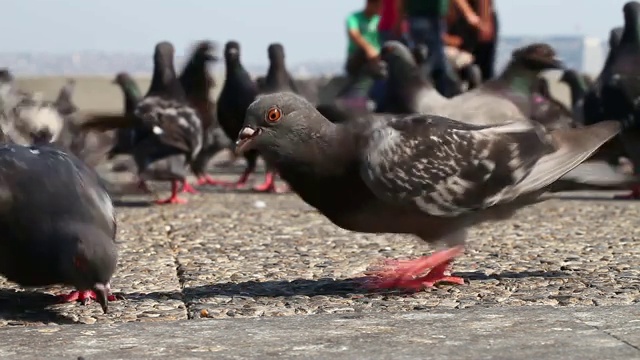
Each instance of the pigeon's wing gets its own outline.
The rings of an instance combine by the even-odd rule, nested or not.
[[[88,167],[80,160],[73,156],[58,152],[60,156],[65,158],[73,167],[77,176],[74,178],[76,182],[76,188],[79,193],[81,198],[88,206],[86,207],[91,213],[92,218],[103,228],[110,230],[114,240],[117,231],[116,214],[112,201],[107,191],[104,183],[97,173]]]
[[[176,148],[188,154],[194,156],[201,150],[202,144],[202,126],[201,121],[195,110],[188,106],[177,102],[158,98],[147,98],[140,102],[135,111],[135,115],[140,118],[147,128],[159,138],[162,143]]]
[[[416,206],[424,212],[437,216],[454,216],[489,207],[544,188],[583,161],[602,144],[619,131],[619,126],[609,123],[598,129],[585,128],[581,129],[560,130],[550,136],[543,132],[542,127],[528,122],[516,122],[497,126],[483,127],[459,123],[445,118],[421,115],[412,116],[392,121],[373,130],[363,157],[361,175],[366,183],[379,198],[386,200]]]

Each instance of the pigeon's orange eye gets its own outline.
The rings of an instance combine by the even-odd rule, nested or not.
[[[282,116],[282,112],[278,107],[274,106],[267,111],[266,116],[266,120],[269,122],[274,123],[280,120]]]

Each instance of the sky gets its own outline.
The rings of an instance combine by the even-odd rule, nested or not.
[[[346,50],[345,18],[350,12],[361,9],[365,0],[236,0],[232,1],[210,0],[0,0],[2,12],[2,30],[0,34],[1,52],[32,52],[65,53],[89,50],[120,52],[151,53],[156,42],[163,40],[172,41],[178,54],[186,53],[195,40],[210,39],[222,44],[231,39],[241,42],[243,60],[250,64],[266,63],[266,47],[276,41],[285,45],[288,63],[315,61],[339,60],[343,58]],[[622,7],[626,1],[616,0],[496,0],[502,35],[572,35],[579,34],[607,39],[610,28],[622,25]]]

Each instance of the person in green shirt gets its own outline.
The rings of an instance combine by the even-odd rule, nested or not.
[[[380,19],[381,0],[367,0],[364,10],[358,11],[349,15],[346,22],[348,35],[348,56],[351,57],[358,48],[362,49],[369,59],[375,59],[378,55],[381,46],[379,41],[378,26]]]
[[[350,78],[350,81],[342,91],[340,96],[358,103],[365,101],[369,98],[368,94],[374,84],[374,79],[362,71],[366,65],[362,63],[362,56],[353,56],[360,52],[364,53],[367,61],[371,62],[375,62],[379,61],[379,53],[381,47],[378,30],[382,0],[366,0],[365,9],[351,13],[346,20],[348,40],[348,47],[346,67],[347,74]]]

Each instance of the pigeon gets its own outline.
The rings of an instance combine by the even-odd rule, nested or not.
[[[638,122],[640,118],[640,71],[637,65],[640,60],[640,3],[633,1],[627,3],[623,6],[624,20],[624,29],[618,44],[610,49],[609,55],[594,87],[584,99],[584,109],[585,123],[589,124],[611,119],[620,121],[624,126],[619,139],[624,147],[624,155],[628,156],[633,164],[635,174],[640,174],[640,126]],[[640,198],[640,185],[634,185],[630,194],[619,197],[635,199]],[[613,46],[617,39],[612,39]],[[613,33],[611,37],[615,37]]]
[[[584,77],[576,71],[572,69],[566,69],[558,81],[565,83],[569,87],[571,96],[571,109],[574,119],[581,123],[584,123],[583,105],[584,99],[589,88],[585,81]]]
[[[499,124],[509,120],[528,117],[531,113],[531,98],[536,79],[542,70],[561,67],[561,62],[555,58],[555,53],[551,47],[545,44],[533,44],[513,51],[512,59],[500,76],[484,83],[479,87],[449,99],[441,95],[425,77],[421,74],[409,49],[398,41],[390,41],[385,43],[381,52],[381,57],[388,66],[387,95],[385,113],[406,114],[416,113],[435,114],[479,125]],[[554,119],[547,119],[546,123],[552,123]]]
[[[50,146],[5,144],[0,147],[0,230],[3,235],[0,240],[0,274],[9,280],[26,287],[38,287],[60,284],[76,287],[77,291],[62,296],[63,301],[81,301],[86,303],[92,299],[97,300],[106,314],[109,302],[116,299],[110,292],[110,281],[117,265],[116,234],[116,219],[111,200],[96,173],[76,157]]]
[[[620,131],[620,124],[614,121],[604,122],[586,128],[546,131],[539,123],[518,121],[496,125],[474,125],[439,116],[423,114],[393,115],[370,114],[357,121],[335,124],[327,120],[308,102],[298,95],[285,92],[261,96],[249,106],[243,126],[237,138],[236,149],[241,152],[257,149],[264,158],[305,202],[315,208],[336,225],[347,230],[368,233],[396,233],[413,234],[428,242],[443,241],[449,248],[422,259],[400,262],[376,272],[370,285],[375,288],[416,289],[442,282],[462,283],[464,279],[447,275],[447,269],[452,259],[462,253],[468,227],[487,221],[507,219],[519,208],[544,200],[540,196],[551,184],[585,160],[601,145]],[[432,269],[425,275],[419,276],[428,269]]]
[[[279,43],[273,43],[268,46],[268,50],[269,66],[267,74],[261,87],[259,86],[261,94],[266,94],[285,91],[299,93],[293,78],[286,69],[284,47]],[[271,169],[267,169],[265,183],[254,187],[254,190],[260,192],[273,192],[277,191],[275,184],[275,172]]]
[[[75,79],[68,79],[65,84],[60,90],[54,104],[60,114],[64,116],[68,116],[73,114],[78,111],[78,107],[74,104],[73,99],[73,93],[75,89],[76,83]]]
[[[531,99],[532,103],[529,118],[543,125],[548,129],[555,129],[571,127],[576,127],[580,124],[573,117],[572,112],[562,103],[554,98],[550,92],[548,80],[542,76],[538,78],[536,88],[538,89],[532,93]]]
[[[192,163],[192,169],[198,179],[197,185],[220,185],[224,183],[214,179],[206,173],[206,167],[210,159],[221,150],[234,146],[232,140],[228,138],[220,126],[217,117],[216,103],[212,101],[209,94],[215,83],[207,68],[208,63],[218,61],[215,44],[209,41],[200,41],[196,45],[181,74],[179,79],[190,105],[196,110],[202,122],[203,134],[203,147]],[[188,187],[182,190],[193,193],[195,189]]]
[[[112,83],[119,86],[124,96],[124,115],[127,117],[133,117],[134,112],[138,104],[143,98],[141,91],[137,84],[130,74],[125,72],[121,72],[117,74]],[[144,129],[140,123],[137,129],[135,126],[129,127],[119,128],[115,130],[116,134],[116,141],[109,153],[109,159],[121,154],[130,154],[136,143],[140,140],[138,135],[144,133]]]
[[[63,117],[52,102],[45,101],[34,94],[22,91],[16,87],[11,73],[6,68],[4,74],[0,74],[0,130],[9,142],[25,145],[50,143],[56,141],[63,129],[65,121]]]
[[[252,103],[259,94],[259,90],[257,86],[243,66],[241,62],[240,44],[235,41],[230,41],[225,44],[224,53],[226,72],[225,81],[218,99],[217,110],[218,120],[227,137],[232,140],[236,138],[241,128],[247,107]],[[256,151],[249,151],[244,154],[247,164],[246,168],[240,178],[234,183],[225,185],[241,188],[245,186],[250,174],[254,172],[257,164],[258,154]]]
[[[150,86],[144,98],[138,102],[131,116],[116,116],[98,115],[84,121],[82,125],[82,129],[107,130],[118,128],[135,128],[135,139],[132,155],[137,166],[140,180],[139,187],[150,192],[144,182],[151,179],[171,182],[171,196],[164,200],[157,200],[156,204],[180,204],[188,202],[178,196],[180,182],[187,188],[187,166],[191,164],[201,150],[203,141],[201,120],[194,109],[188,105],[185,93],[176,75],[174,67],[174,47],[170,42],[162,41],[155,46],[154,55],[154,70]]]

